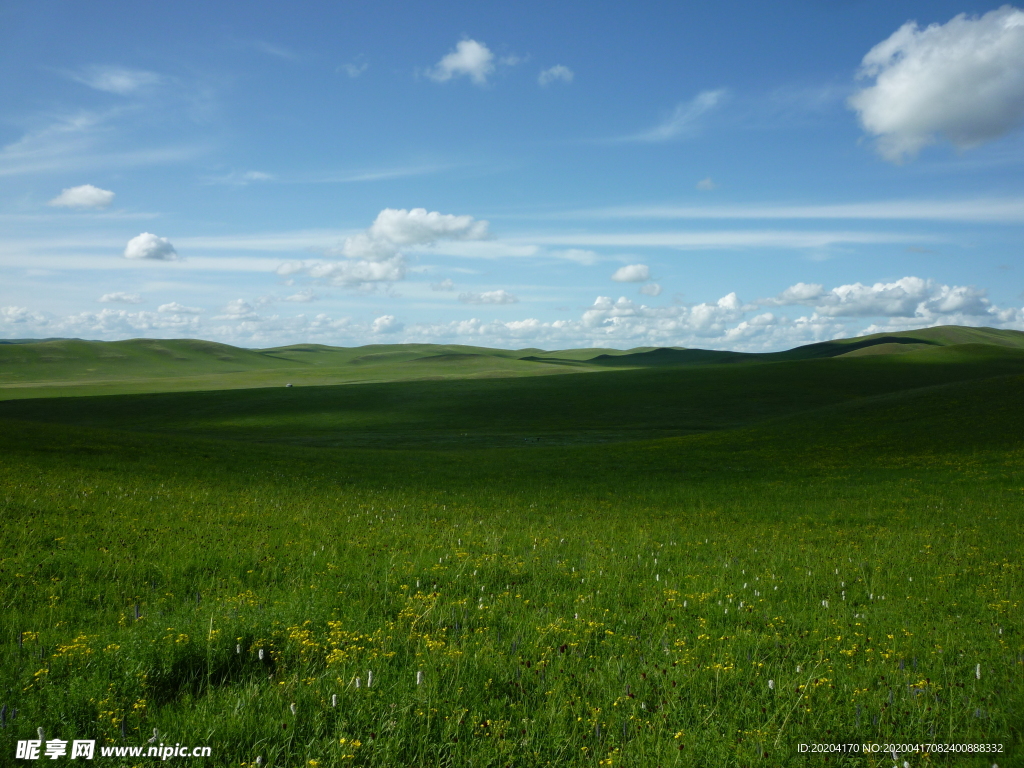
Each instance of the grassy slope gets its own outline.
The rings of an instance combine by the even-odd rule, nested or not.
[[[580,377],[559,376],[375,383],[336,387],[275,388],[80,398],[15,400],[0,403],[0,417],[147,431],[173,432],[261,441],[279,440],[328,445],[441,445],[450,447],[513,444],[527,439],[543,442],[631,440],[731,428],[826,406],[961,381],[1024,373],[1024,351],[984,345],[930,348],[897,356],[802,360],[751,366],[734,365],[618,370]]]
[[[0,501],[8,547],[0,563],[0,667],[9,684],[3,702],[22,713],[0,736],[7,754],[39,725],[49,733],[143,744],[155,727],[175,740],[214,745],[213,766],[236,766],[262,753],[273,765],[590,765],[609,754],[626,765],[831,766],[796,754],[795,743],[816,741],[1005,742],[1000,766],[1020,758],[1022,572],[1024,379],[1020,352],[983,345],[954,345],[894,356],[795,361],[767,365],[613,371],[592,376],[386,384],[9,402],[0,406],[0,428]],[[620,437],[696,428],[707,432],[631,443],[464,451],[339,449],[256,443],[262,439],[330,442],[330,430],[359,431],[390,447],[414,432],[434,446],[455,428],[485,433],[591,433],[613,427]],[[327,620],[338,622],[372,650],[382,642],[397,655],[325,664]],[[372,666],[381,682],[373,695],[355,694],[349,681]],[[994,761],[959,757],[956,765],[988,767]],[[362,740],[359,750],[340,750],[339,737]]]
[[[981,328],[942,327],[896,334],[885,334],[813,344],[780,353],[756,354],[694,349],[639,347],[631,350],[583,349],[548,352],[536,349],[506,350],[460,345],[402,344],[343,348],[306,344],[252,351],[199,340],[133,340],[118,342],[92,342],[67,339],[0,345],[0,400],[44,397],[277,387],[290,383],[299,386],[319,386],[349,383],[464,378],[512,377],[622,369],[775,362],[842,356],[879,356],[952,345],[979,344],[1015,349],[1024,348],[1024,333]]]
[[[377,345],[355,348],[337,348],[318,345],[301,345],[263,350],[248,350],[203,341],[182,339],[158,341],[139,339],[120,342],[94,342],[62,340],[35,343],[0,345],[0,399],[81,396],[143,392],[214,390],[248,388],[346,384],[351,382],[537,375],[567,372],[564,366],[519,359],[518,352],[454,345]]]

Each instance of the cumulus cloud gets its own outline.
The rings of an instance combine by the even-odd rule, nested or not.
[[[942,137],[961,148],[969,148],[998,137],[1018,126],[1024,118],[1024,11],[1007,5],[976,18],[959,14],[944,25],[932,24],[923,29],[911,20],[865,55],[858,73],[861,78],[874,78],[874,84],[854,94],[847,103],[856,111],[865,130],[878,138],[878,151],[887,159],[896,162],[913,157],[925,146]]]
[[[653,297],[659,296],[662,291],[662,287],[656,283],[650,283],[642,286],[639,290],[640,293],[646,295]]]
[[[700,118],[720,105],[725,99],[727,95],[726,88],[700,92],[692,101],[679,103],[670,117],[660,124],[648,130],[620,139],[624,141],[651,142],[650,143],[667,141],[690,133],[695,127]]]
[[[307,303],[315,301],[319,298],[312,290],[304,290],[286,297],[284,301],[302,303]]]
[[[547,86],[553,83],[558,82],[571,83],[574,78],[574,72],[566,66],[558,64],[545,70],[541,71],[538,77],[538,81],[541,86]]]
[[[345,239],[340,250],[342,255],[350,258],[369,259],[387,259],[393,257],[402,247],[428,245],[441,240],[479,240],[487,236],[488,222],[475,220],[472,216],[445,214],[430,212],[423,208],[416,208],[409,210],[388,208],[381,211],[371,226],[363,233]]]
[[[198,307],[185,306],[177,302],[171,302],[158,306],[157,312],[165,314],[202,314],[204,310]]]
[[[454,50],[443,57],[436,66],[427,72],[428,77],[438,82],[445,82],[457,76],[468,76],[475,84],[482,85],[486,84],[488,76],[494,72],[494,55],[486,45],[473,39],[466,39],[459,42]]]
[[[103,295],[97,300],[102,303],[116,303],[139,304],[143,302],[142,297],[138,294],[122,292],[111,292]]]
[[[394,282],[404,278],[406,271],[404,259],[400,254],[388,259],[378,261],[356,260],[315,263],[306,268],[306,272],[312,277],[337,286],[348,287],[371,283]]]
[[[776,297],[759,300],[758,305],[767,306],[812,305],[825,294],[824,286],[820,284],[810,284],[799,282],[787,288]]]
[[[431,284],[431,290],[436,291],[454,291],[454,283],[450,278],[446,278],[438,283]]]
[[[906,278],[889,283],[843,285],[830,289],[811,283],[795,284],[778,296],[788,302],[813,308],[797,316],[782,310],[765,311],[764,302],[744,303],[734,291],[716,300],[693,304],[672,303],[666,306],[651,306],[625,298],[599,297],[575,319],[543,320],[532,316],[486,321],[478,319],[402,324],[392,314],[365,321],[327,315],[257,316],[252,305],[240,299],[230,303],[219,317],[171,311],[133,311],[109,309],[60,317],[19,306],[0,307],[0,339],[52,336],[116,339],[137,336],[189,335],[249,347],[264,347],[303,342],[351,346],[367,343],[367,339],[401,331],[401,339],[408,342],[469,343],[490,346],[541,346],[549,349],[588,346],[679,346],[746,351],[773,351],[808,343],[863,334],[953,324],[1024,330],[1024,308],[992,306],[983,290],[967,286],[947,286],[932,280]],[[864,321],[866,311],[890,311],[904,314],[882,315]]]
[[[391,315],[384,315],[375,319],[371,326],[371,332],[375,334],[387,334],[399,332],[404,328],[403,324],[397,320],[395,316]]]
[[[797,283],[773,298],[759,301],[762,306],[785,306],[800,305],[813,306],[818,315],[836,317],[877,317],[930,319],[937,316],[959,315],[976,317],[992,314],[995,310],[984,291],[970,286],[948,286],[932,280],[909,276],[893,282],[868,285],[857,283],[841,285],[827,291],[819,284]]]
[[[220,315],[214,317],[214,319],[223,320],[256,320],[260,319],[251,304],[241,299],[237,299],[228,302],[223,308]]]
[[[127,310],[106,308],[98,312],[81,312],[62,317],[50,317],[18,307],[0,307],[0,329],[7,323],[14,324],[13,333],[23,337],[55,336],[118,339],[143,335],[149,332],[163,335],[169,332],[195,335],[201,332],[199,316],[176,314],[162,314],[146,311],[132,312]]]
[[[31,322],[41,326],[46,324],[45,318],[38,313],[31,312],[27,307],[8,306],[4,307],[0,307],[0,321],[11,324],[27,324]]]
[[[650,270],[648,266],[643,264],[635,264],[622,267],[615,271],[611,277],[612,280],[618,282],[644,282],[650,279]]]
[[[130,259],[167,260],[178,260],[178,255],[169,239],[145,232],[133,238],[128,242],[124,252],[124,257]]]
[[[153,85],[159,84],[164,79],[159,75],[152,72],[113,66],[92,66],[84,69],[77,73],[72,74],[72,79],[95,89],[120,95],[130,95]]]
[[[510,304],[517,303],[519,300],[516,296],[502,289],[498,290],[479,293],[473,292],[459,294],[458,298],[460,302],[471,304]]]
[[[63,189],[59,195],[49,201],[48,205],[56,207],[65,207],[77,209],[100,209],[107,208],[112,202],[115,196],[114,192],[96,187],[90,184]]]
[[[406,263],[402,248],[431,246],[442,241],[458,241],[479,240],[487,237],[488,222],[475,219],[468,215],[443,214],[419,208],[409,210],[388,208],[381,211],[373,223],[366,231],[344,239],[338,248],[327,251],[327,255],[344,257],[345,261],[318,262],[307,264],[303,262],[289,262],[278,266],[277,273],[282,276],[304,273],[334,285],[349,287],[377,283],[395,282],[404,278],[406,273]]]
[[[711,177],[707,177],[697,182],[695,186],[696,189],[702,191],[709,191],[713,190],[717,188],[717,184],[713,181]]]

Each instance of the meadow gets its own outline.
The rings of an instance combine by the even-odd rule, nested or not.
[[[151,366],[82,383],[73,359],[48,380],[27,344],[0,394],[0,510],[2,517],[0,648],[0,763],[12,764],[18,739],[94,739],[106,746],[210,745],[211,757],[169,761],[214,766],[1002,766],[1024,765],[1024,565],[1024,358],[1017,337],[944,328],[892,340],[739,358],[648,349],[596,358],[583,352],[496,354],[404,349],[367,382],[343,368],[367,353],[326,352],[335,359],[289,389],[239,371],[218,371],[223,388],[197,389],[194,359],[156,383]],[[1001,744],[998,753],[920,751],[800,753],[798,744]],[[102,765],[152,765],[153,759],[98,757]]]

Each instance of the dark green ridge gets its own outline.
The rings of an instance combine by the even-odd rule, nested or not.
[[[607,369],[601,375],[462,378],[362,383],[343,386],[270,387],[69,398],[35,398],[0,402],[0,417],[28,420],[255,441],[343,447],[369,446],[471,448],[502,445],[614,442],[733,429],[816,409],[963,382],[1024,374],[1024,349],[978,344],[934,346],[900,355],[818,358],[770,363]],[[464,369],[467,360],[457,357],[450,363]],[[414,359],[410,365],[441,365]],[[504,361],[510,365],[527,365],[519,361]]]
[[[606,372],[610,369],[646,369],[770,363],[823,358],[919,354],[928,350],[977,345],[999,349],[1024,349],[1024,333],[984,328],[964,328],[951,326],[817,343],[778,353],[748,353],[695,349],[638,347],[630,350],[582,349],[547,352],[535,349],[508,350],[462,345],[410,344],[360,346],[348,348],[303,344],[257,350],[192,339],[153,340],[147,339],[107,342],[61,339],[0,345],[0,400],[46,397],[282,387],[290,383],[298,387],[410,380],[527,377],[553,374]]]

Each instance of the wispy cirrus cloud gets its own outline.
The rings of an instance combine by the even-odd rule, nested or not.
[[[463,293],[458,296],[458,300],[463,303],[472,304],[509,304],[518,303],[519,299],[514,295],[502,289],[482,292],[471,292]]]
[[[119,119],[130,113],[130,109],[117,108],[104,111],[81,111],[50,120],[43,126],[26,131],[19,139],[0,148],[0,177],[42,173],[48,173],[131,167],[177,163],[194,158],[206,150],[205,144],[183,144],[155,147],[140,147],[132,149],[114,148],[109,137],[118,135]]]
[[[256,170],[242,171],[236,170],[204,176],[202,180],[208,184],[222,184],[232,186],[243,186],[254,183],[271,182],[282,184],[343,184],[384,181],[427,175],[450,169],[452,165],[442,164],[415,165],[365,169],[348,171],[306,173],[302,172],[284,173],[270,173]]]
[[[698,129],[701,118],[721,105],[728,97],[728,89],[721,89],[701,91],[690,101],[678,104],[670,116],[660,123],[648,129],[636,133],[614,138],[608,141],[619,143],[660,143],[691,135]]]
[[[139,304],[143,302],[142,298],[139,294],[123,292],[111,292],[101,296],[98,301],[102,303],[116,303]]]
[[[261,52],[280,59],[290,61],[296,61],[300,58],[295,52],[285,46],[263,40],[258,39],[251,41],[252,47]]]
[[[133,95],[165,82],[166,78],[156,73],[149,71],[116,66],[100,65],[93,65],[74,72],[67,73],[70,78],[93,89],[124,96]]]
[[[629,219],[661,219],[814,220],[903,220],[1014,223],[1024,222],[1024,198],[979,198],[958,200],[884,200],[855,203],[800,205],[756,204],[709,206],[646,205],[612,207],[568,212],[558,215],[567,218]]]
[[[941,239],[937,237],[893,232],[767,230],[715,230],[711,231],[686,231],[546,234],[525,238],[534,244],[587,247],[665,247],[683,249],[731,248],[784,248],[807,249],[846,244],[913,243]]]
[[[563,65],[559,64],[539,72],[538,80],[539,84],[545,87],[553,83],[560,82],[567,84],[573,83],[575,75],[571,69]]]
[[[338,67],[338,72],[344,72],[350,79],[356,79],[366,72],[370,65],[364,61],[357,61],[343,64]]]

